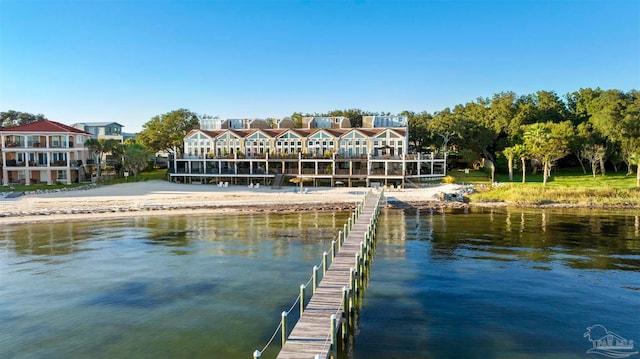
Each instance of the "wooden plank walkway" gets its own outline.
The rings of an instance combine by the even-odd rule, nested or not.
[[[335,313],[339,323],[342,316],[343,287],[349,288],[351,277],[350,273],[352,268],[356,267],[355,262],[356,253],[360,253],[362,242],[377,208],[382,192],[370,191],[367,195],[363,209],[353,225],[340,249],[337,253],[316,289],[305,309],[303,314],[293,329],[277,358],[284,359],[295,359],[299,358],[314,359],[318,354],[320,358],[329,358],[331,351],[331,315]]]

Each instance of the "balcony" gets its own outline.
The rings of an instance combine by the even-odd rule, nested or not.
[[[25,146],[24,142],[18,142],[10,141],[6,141],[5,143],[5,147],[10,148],[23,147]]]

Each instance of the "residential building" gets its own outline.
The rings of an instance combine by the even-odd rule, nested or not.
[[[85,146],[85,142],[93,135],[80,129],[49,120],[43,120],[18,126],[0,129],[0,147],[2,158],[2,184],[6,186],[12,184],[22,184],[26,185],[40,183],[53,184],[59,182],[68,184],[86,180],[89,169],[85,167],[89,158],[89,151]]]
[[[91,134],[93,138],[98,139],[113,139],[117,140],[122,143],[124,140],[122,129],[124,126],[116,122],[88,122],[84,123],[76,123],[70,126]]]
[[[204,130],[236,129],[246,129],[269,128],[268,122],[264,119],[226,119],[215,117],[213,118],[204,118],[200,120],[200,128]]]
[[[327,125],[341,123],[333,121],[327,122],[308,120],[307,126],[323,125],[327,128],[314,127],[265,129],[221,129],[210,131],[201,129],[193,130],[184,137],[184,158],[174,158],[169,165],[169,177],[170,181],[217,183],[223,181],[238,184],[261,182],[268,184],[284,177],[305,177],[315,185],[331,186],[344,184],[350,186],[393,185],[402,187],[420,182],[442,178],[446,175],[446,154],[432,154],[428,155],[408,153],[408,129],[406,116],[368,116],[365,128],[332,128]],[[385,124],[401,125],[396,127],[384,127]]]
[[[400,127],[408,127],[408,117],[400,115],[388,115],[384,116],[380,115],[375,115],[373,116],[363,116],[362,126],[366,128],[380,128],[393,127],[391,128]]]
[[[340,116],[336,116],[332,117],[302,117],[302,127],[309,129],[315,128],[334,129],[350,128],[351,126],[350,120],[346,117]]]

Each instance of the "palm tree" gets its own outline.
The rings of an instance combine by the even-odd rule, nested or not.
[[[524,146],[521,144],[517,144],[517,145],[510,147],[505,148],[503,151],[504,156],[508,159],[509,180],[513,182],[513,177],[514,159],[519,158],[523,160],[523,169],[524,167],[524,162],[523,158],[524,152]],[[523,170],[523,182],[525,174]]]
[[[118,140],[112,139],[97,139],[91,138],[86,141],[85,145],[93,154],[96,160],[97,167],[96,172],[97,177],[100,178],[102,169],[102,159],[106,154],[116,150],[120,143]]]

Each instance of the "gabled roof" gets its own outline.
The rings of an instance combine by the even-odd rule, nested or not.
[[[365,136],[366,137],[370,138],[375,136],[383,132],[381,129],[373,128],[363,128],[359,127],[361,128],[353,128],[343,134],[345,135],[353,131],[358,132]]]
[[[344,130],[340,129],[331,129],[321,128],[317,128],[311,130],[307,137],[311,137],[316,134],[320,132],[324,132],[325,133],[331,137],[338,138],[342,136],[345,132]]]
[[[351,130],[351,128],[346,128],[342,129],[321,129],[324,131],[329,133],[338,138],[345,134]]]
[[[200,130],[195,130],[201,132],[207,135],[213,139],[214,138],[226,131],[227,130],[206,130],[198,129]]]
[[[241,138],[245,138],[258,130],[254,129],[230,129],[227,131],[229,131],[235,134],[236,136]]]
[[[276,138],[280,138],[284,136],[288,133],[290,133],[295,136],[299,138],[306,138],[309,134],[312,131],[308,129],[290,128],[286,128],[288,129],[283,129],[283,131],[279,133],[274,137]]]
[[[43,120],[39,121],[33,122],[27,124],[21,125],[5,128],[0,129],[0,132],[9,132],[20,133],[24,132],[43,133],[75,133],[79,134],[92,135],[89,133],[84,131],[58,122],[47,120]]]
[[[308,137],[315,129],[293,128],[295,129],[290,129],[290,132],[292,132],[304,138]]]
[[[273,138],[275,138],[279,136],[283,133],[290,129],[287,128],[282,128],[284,129],[261,129],[261,131],[270,136]]]
[[[211,139],[215,136],[213,132],[215,131],[209,131],[197,129],[192,129],[194,130],[191,130],[186,134],[184,138],[187,139],[197,134],[201,134]]]

